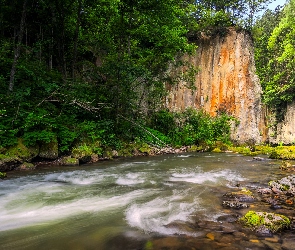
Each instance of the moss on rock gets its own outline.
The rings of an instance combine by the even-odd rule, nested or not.
[[[2,172],[0,172],[0,179],[2,179],[7,178],[7,174]]]
[[[37,146],[33,147],[29,147],[25,146],[22,139],[18,139],[18,143],[16,145],[9,148],[7,150],[4,157],[12,159],[20,159],[23,161],[30,161],[39,154],[39,147]]]
[[[278,146],[276,147],[275,147],[269,156],[270,158],[275,159],[292,160],[294,160],[295,158],[295,146]]]
[[[40,148],[39,157],[46,159],[53,160],[57,159],[58,157],[58,144],[57,140],[55,140],[49,143],[46,143],[42,144]]]
[[[248,211],[243,217],[239,219],[240,223],[242,223],[244,226],[248,227],[253,230],[257,230],[262,227],[266,228],[273,233],[289,228],[291,223],[289,218],[283,215],[279,214],[264,212],[262,212]]]
[[[79,160],[76,158],[70,157],[72,156],[66,156],[68,157],[63,157],[61,160],[61,164],[67,166],[78,166],[79,164]]]
[[[219,148],[215,148],[211,151],[217,153],[221,153],[223,151]]]
[[[32,147],[28,147],[24,144],[22,139],[18,139],[18,143],[15,145],[4,150],[0,155],[0,171],[9,171],[14,169],[24,162],[29,162],[38,155],[39,151],[39,147],[38,146]]]
[[[74,148],[73,149],[71,154],[73,158],[74,158],[78,159],[81,163],[85,163],[91,161],[91,157],[94,153],[92,148],[89,146],[85,144],[81,145],[80,145]]]
[[[286,171],[291,169],[295,167],[289,162],[287,161],[282,161],[282,162],[279,168],[282,170]]]
[[[248,156],[255,156],[263,154],[264,155],[269,155],[273,152],[275,148],[268,145],[255,145],[251,146],[243,146],[229,147],[229,150]]]
[[[142,144],[138,149],[138,151],[145,154],[150,155],[150,154],[152,150],[152,148],[146,143],[142,143]]]
[[[16,170],[32,170],[36,168],[36,166],[34,164],[26,162],[22,163],[18,168],[17,166]]]

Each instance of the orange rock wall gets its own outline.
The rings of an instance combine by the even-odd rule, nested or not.
[[[171,111],[182,110],[188,107],[192,107],[196,109],[202,109],[214,116],[221,112],[226,112],[239,120],[239,124],[232,127],[232,139],[240,143],[250,142],[258,143],[262,141],[263,129],[264,125],[261,104],[261,88],[258,77],[255,74],[255,70],[252,40],[249,35],[244,32],[238,32],[231,28],[225,37],[204,38],[198,42],[198,48],[195,56],[186,56],[186,59],[193,65],[199,69],[194,81],[195,91],[186,87],[186,82],[180,82],[175,86],[170,86],[168,95],[166,99],[166,105]],[[182,71],[186,72],[186,67],[182,67]]]

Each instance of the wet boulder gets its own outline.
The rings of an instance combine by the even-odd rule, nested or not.
[[[282,193],[291,196],[295,196],[295,175],[290,175],[292,176],[288,176],[276,181],[270,181],[268,184],[273,192],[278,193]]]
[[[238,201],[223,201],[222,203],[223,207],[232,208],[239,209],[246,208],[249,206],[245,203],[242,203]]]
[[[253,193],[249,190],[245,188],[243,188],[240,190],[235,192],[231,192],[224,194],[224,197],[235,200],[235,201],[242,202],[253,202],[255,199]]]
[[[255,199],[253,193],[249,190],[245,188],[241,188],[243,189],[233,192],[229,192],[223,195],[223,199],[224,199],[222,203],[223,207],[238,209],[241,209],[249,207],[249,206],[247,203],[253,202]]]

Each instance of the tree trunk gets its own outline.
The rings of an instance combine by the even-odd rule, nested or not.
[[[16,68],[20,54],[20,52],[21,44],[24,32],[25,22],[26,14],[27,0],[24,0],[22,13],[20,25],[20,30],[18,38],[18,41],[14,51],[14,58],[11,70],[10,77],[9,88],[9,92],[12,92],[14,87],[14,81],[16,72]]]
[[[81,17],[82,5],[82,0],[79,0],[77,13],[77,17],[75,33],[74,44],[73,58],[72,67],[72,77],[74,81],[75,79],[75,74],[77,59],[77,50],[79,34],[80,24]]]

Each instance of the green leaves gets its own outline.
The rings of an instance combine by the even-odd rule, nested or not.
[[[259,36],[255,36],[256,56],[255,54],[257,68],[261,81],[264,92],[263,97],[265,103],[274,108],[280,113],[286,107],[286,103],[291,102],[295,96],[295,82],[294,84],[295,75],[294,71],[295,65],[295,19],[294,15],[295,7],[295,1],[291,0],[281,12],[267,12],[257,24],[261,31]],[[278,117],[277,118],[282,119],[282,117]]]

